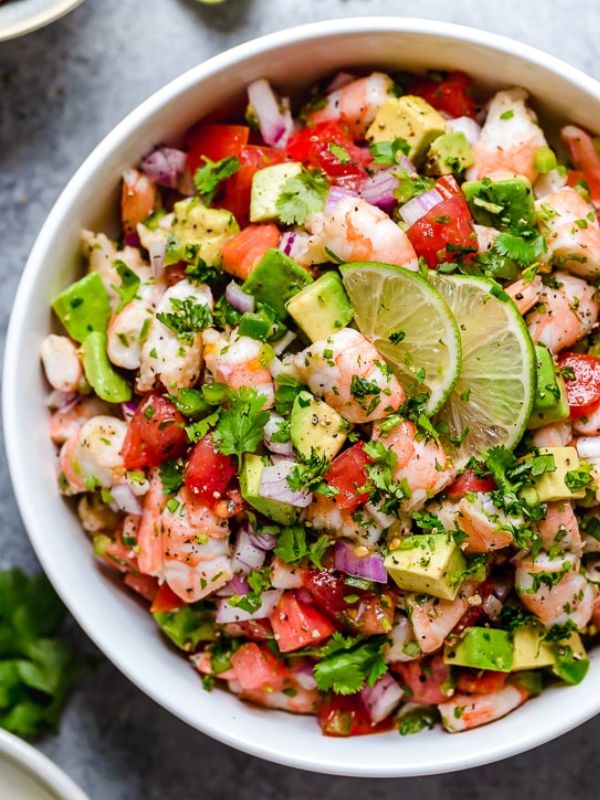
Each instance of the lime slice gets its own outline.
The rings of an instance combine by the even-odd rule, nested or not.
[[[440,293],[423,277],[402,267],[372,262],[360,262],[340,266],[344,284],[355,311],[355,320],[362,334],[371,341],[393,370],[409,396],[425,390],[429,393],[427,412],[430,416],[441,408],[457,381],[461,362],[461,347],[460,334],[454,317]]]
[[[462,345],[462,367],[460,376],[437,420],[447,424],[452,436],[464,438],[455,455],[457,465],[462,467],[471,456],[479,456],[493,446],[500,445],[510,448],[515,446],[523,434],[532,409],[535,385],[535,356],[534,347],[523,319],[513,302],[496,284],[484,278],[468,276],[438,275],[432,276],[432,281],[445,298],[460,326]]]

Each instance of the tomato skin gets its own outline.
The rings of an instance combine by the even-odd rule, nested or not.
[[[149,602],[153,601],[159,588],[157,579],[149,575],[142,574],[138,572],[129,572],[124,575],[124,584],[136,592]]]
[[[424,258],[430,268],[435,269],[441,263],[461,259],[470,260],[477,253],[478,247],[477,237],[469,207],[453,176],[444,176],[437,181],[435,187],[443,199],[407,229],[406,233],[418,256]]]
[[[571,418],[577,418],[585,416],[600,402],[600,357],[578,353],[562,352],[557,359],[561,369],[568,368],[574,372],[574,378],[564,378]]]
[[[197,168],[204,164],[203,156],[213,161],[218,161],[232,156],[239,157],[243,146],[247,144],[250,130],[247,126],[212,123],[199,123],[188,130],[184,138],[184,145],[188,153],[188,165],[193,177]]]
[[[392,716],[376,724],[372,724],[367,710],[359,694],[344,696],[332,694],[324,700],[319,710],[318,717],[323,735],[335,737],[346,737],[372,734],[390,730],[394,725]]]
[[[244,145],[238,155],[241,164],[240,169],[224,182],[222,196],[219,202],[219,206],[228,210],[234,215],[240,227],[245,228],[249,223],[249,214],[252,180],[255,173],[265,167],[280,163],[285,159],[284,153],[280,150],[266,146]]]
[[[250,225],[224,244],[221,251],[223,269],[227,272],[242,280],[246,279],[267,250],[277,247],[281,237],[281,233],[276,225],[270,224],[254,224]]]
[[[363,442],[357,442],[335,458],[325,474],[325,479],[329,485],[339,490],[338,494],[332,498],[339,508],[350,511],[354,511],[369,498],[369,492],[357,494],[356,490],[366,484],[368,476],[365,467],[373,460],[365,453]]]
[[[309,645],[315,645],[330,637],[336,628],[329,619],[311,605],[300,602],[294,592],[284,592],[269,619],[271,623],[279,650],[285,654]]]
[[[279,691],[289,677],[289,672],[283,663],[279,661],[267,647],[252,643],[248,643],[243,645],[231,655],[231,661],[237,679],[244,690],[250,691],[263,688],[269,688],[275,691]]]
[[[310,568],[305,574],[304,585],[313,597],[317,606],[330,615],[334,617],[346,610],[347,604],[343,598],[350,592],[343,579],[335,570],[328,568],[321,570]]]
[[[129,424],[122,451],[125,469],[136,469],[158,466],[170,458],[182,455],[187,447],[187,439],[184,428],[185,422],[183,417],[167,397],[152,392],[139,405]]]
[[[291,136],[286,149],[288,157],[295,161],[300,161],[308,166],[322,170],[339,184],[355,191],[367,176],[365,167],[373,161],[370,152],[356,146],[346,127],[335,121],[327,121],[299,130]],[[329,148],[332,144],[344,148],[350,158],[341,158]]]
[[[450,666],[444,663],[442,655],[437,655],[430,658],[423,658],[408,662],[395,662],[390,666],[401,678],[403,683],[411,692],[407,699],[411,702],[429,705],[435,705],[446,701],[449,697],[441,691],[443,684],[450,685]]]
[[[447,489],[447,493],[449,497],[461,497],[470,492],[489,492],[496,488],[496,484],[493,477],[481,478],[476,475],[475,471],[471,469],[467,469],[466,471],[457,477]]]
[[[562,133],[562,139],[567,148],[572,162],[577,172],[577,178],[574,183],[583,178],[589,186],[591,200],[596,208],[600,208],[600,155],[596,149],[592,137],[585,131],[574,126],[567,126]],[[570,181],[569,185],[573,185]]]
[[[464,116],[475,118],[475,102],[472,91],[472,84],[468,75],[459,71],[448,73],[448,77],[441,81],[426,80],[417,82],[411,89],[410,93],[420,96],[436,109],[445,112],[454,118]]]
[[[261,619],[259,620],[252,620],[230,623],[225,626],[225,635],[232,637],[241,637],[255,641],[262,641],[273,638],[273,632],[272,627],[268,619]]]
[[[184,475],[184,484],[196,498],[204,502],[213,503],[223,495],[230,481],[236,473],[236,466],[232,457],[219,453],[215,448],[212,436],[208,434],[196,444],[189,458]]]
[[[480,671],[476,670],[462,670],[457,679],[457,689],[468,694],[479,694],[483,695],[499,691],[504,687],[507,677],[506,673],[487,670]]]
[[[165,613],[174,611],[185,605],[184,601],[174,593],[166,582],[159,586],[159,588],[153,600],[150,610],[151,613]]]

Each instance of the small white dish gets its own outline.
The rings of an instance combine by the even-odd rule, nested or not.
[[[89,800],[88,796],[76,786],[74,782],[44,755],[27,743],[6,731],[0,729],[0,797],[6,800]]]
[[[67,14],[84,0],[6,0],[0,7],[0,42],[18,37],[47,25]]]

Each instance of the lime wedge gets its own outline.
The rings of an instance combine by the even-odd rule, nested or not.
[[[459,323],[462,342],[462,369],[458,380],[436,420],[446,422],[453,437],[465,437],[454,455],[457,466],[463,466],[471,456],[479,456],[493,446],[500,445],[511,448],[517,444],[523,434],[532,409],[535,385],[535,356],[534,347],[525,324],[512,300],[494,283],[484,278],[469,276],[438,275],[432,276],[432,282],[443,295]]]
[[[363,335],[371,341],[392,369],[409,396],[426,390],[429,395],[427,412],[430,416],[442,407],[458,378],[461,361],[461,347],[460,334],[454,317],[440,293],[421,275],[398,266],[369,262],[360,262],[340,266],[345,287],[354,308],[356,322]]]

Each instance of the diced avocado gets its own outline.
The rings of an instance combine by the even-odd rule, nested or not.
[[[539,450],[540,455],[552,455],[554,459],[555,470],[546,472],[537,479],[535,486],[538,501],[542,503],[561,500],[571,500],[585,497],[585,488],[572,490],[566,485],[565,480],[567,473],[580,468],[579,458],[575,447],[546,447]]]
[[[90,333],[94,331],[105,332],[111,313],[110,303],[107,292],[98,273],[91,272],[83,278],[69,286],[52,300],[52,307],[73,340],[83,342]]]
[[[534,198],[530,182],[524,176],[500,181],[491,181],[488,177],[478,181],[468,181],[463,184],[462,188],[476,222],[482,225],[494,227],[500,230],[508,229],[521,222],[533,226],[535,222]]]
[[[107,351],[107,338],[105,332],[95,331],[87,336],[83,344],[83,363],[86,379],[97,395],[103,400],[110,403],[119,403],[128,402],[132,395],[131,387],[113,367],[108,358]]]
[[[290,525],[295,521],[298,515],[298,509],[284,502],[263,498],[259,494],[259,490],[261,474],[265,465],[262,458],[258,455],[246,454],[240,476],[240,488],[243,498],[255,509],[274,521],[283,525]]]
[[[341,416],[325,402],[315,398],[308,392],[302,391],[296,397],[292,408],[290,430],[291,440],[296,451],[302,456],[309,458],[314,451],[320,456],[330,460],[337,454],[345,442],[347,426]]]
[[[443,117],[428,103],[422,97],[406,95],[399,98],[392,97],[385,101],[367,132],[367,139],[371,142],[393,141],[398,138],[406,139],[410,147],[408,157],[414,161],[419,161],[425,154],[431,143],[446,131],[446,123]]]
[[[341,278],[337,272],[331,271],[325,273],[314,282],[303,289],[290,300],[286,306],[288,312],[312,342],[326,338],[349,324],[353,318],[354,312],[351,304],[346,294]]]
[[[399,548],[390,552],[385,561],[385,567],[390,576],[401,589],[417,593],[423,593],[444,599],[453,600],[456,596],[460,587],[461,577],[466,567],[466,561],[460,549],[451,536],[447,534],[429,534],[423,535],[409,536],[403,539]]]
[[[511,671],[513,660],[513,645],[509,632],[502,630],[483,627],[472,627],[467,629],[462,638],[451,641],[445,645],[444,654],[444,663],[476,669],[489,670],[505,672]]]
[[[279,319],[283,319],[287,316],[286,303],[303,288],[307,285],[313,283],[313,278],[309,272],[279,250],[272,248],[265,253],[250,275],[242,286],[244,291],[253,295],[258,300],[273,309]]]
[[[557,656],[557,644],[545,640],[546,631],[542,628],[533,625],[518,628],[513,634],[513,645],[514,649],[513,656],[512,671],[526,670],[552,666],[556,663]],[[586,654],[579,634],[574,630],[561,644],[571,647],[575,657],[580,659],[585,658]]]
[[[257,170],[253,176],[252,180],[250,204],[250,222],[259,222],[277,219],[279,215],[277,207],[277,202],[283,186],[288,179],[300,174],[303,169],[302,163],[294,162],[286,162]]]
[[[533,410],[528,425],[528,429],[535,429],[548,424],[564,420],[569,417],[569,409],[565,384],[563,378],[557,373],[552,355],[544,345],[535,344],[536,358],[536,390]]]
[[[257,312],[245,312],[240,319],[238,332],[240,336],[245,336],[265,342],[269,334],[273,327],[273,320],[266,314],[261,311]]]
[[[425,172],[430,175],[443,175],[461,172],[474,164],[474,155],[471,147],[463,131],[448,131],[433,141],[429,149],[425,164]]]
[[[227,210],[209,208],[202,204],[198,197],[178,201],[174,206],[175,217],[167,243],[165,263],[167,265],[183,261],[196,264],[200,259],[210,266],[219,266],[221,262],[221,251],[223,244],[239,232],[239,227],[233,215]]]

